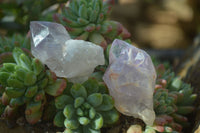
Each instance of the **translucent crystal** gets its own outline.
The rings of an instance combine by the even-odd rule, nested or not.
[[[123,41],[116,39],[112,44],[109,55],[109,66],[104,74],[103,79],[107,86],[108,86],[110,95],[114,98],[115,103],[115,107],[116,107],[118,111],[126,115],[131,116],[142,119],[147,125],[152,125],[155,119],[155,114],[153,108],[153,94],[155,85],[156,75],[155,69],[150,57],[146,52],[131,45]]]
[[[82,82],[86,81],[89,75],[93,72],[94,68],[98,65],[103,65],[104,63],[104,57],[103,50],[101,47],[89,42],[81,40],[72,40],[67,32],[63,26],[59,24],[55,23],[48,22],[32,21],[30,27],[32,41],[31,48],[32,53],[36,58],[40,59],[42,63],[47,65],[51,70],[55,72],[58,77],[64,77],[69,79],[70,81],[75,82]]]

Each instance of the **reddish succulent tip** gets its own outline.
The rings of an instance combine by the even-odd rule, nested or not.
[[[123,29],[121,35],[123,39],[127,39],[130,38],[131,35],[130,32],[129,33],[127,29],[123,27]]]
[[[66,87],[67,85],[66,81],[64,80],[66,79],[62,79],[60,86],[56,93],[57,96],[61,94],[62,94],[62,93]]]
[[[97,25],[96,27],[96,31],[99,31],[101,29],[101,25]]]
[[[96,27],[94,26],[87,26],[85,29],[85,31],[90,32],[94,31]]]
[[[53,14],[53,20],[57,22],[60,22],[59,18],[59,14]]]
[[[63,18],[61,19],[67,23],[72,23],[72,21],[66,18]]]

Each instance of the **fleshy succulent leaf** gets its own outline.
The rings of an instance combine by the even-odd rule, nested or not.
[[[90,124],[92,124],[92,128],[97,130],[101,128],[103,125],[103,121],[104,123],[103,118],[101,115],[102,114],[97,113],[95,116],[95,118],[94,118],[92,123]]]
[[[60,112],[57,112],[54,118],[54,125],[58,127],[64,127],[65,116],[64,116],[62,111],[58,111]]]
[[[56,96],[61,95],[66,86],[66,81],[63,79],[57,79],[55,83],[51,85],[48,85],[45,90],[46,93],[52,96]]]
[[[107,111],[112,109],[114,105],[114,101],[111,96],[107,95],[108,94],[103,94],[103,100],[101,105],[96,108],[97,110],[102,111]]]
[[[74,84],[71,89],[71,93],[74,98],[81,97],[82,97],[86,98],[87,96],[87,92],[85,88],[80,84]]]
[[[57,97],[56,97],[55,101],[55,105],[57,109],[64,109],[64,107],[68,104],[73,104],[73,100],[72,97],[71,97],[67,95],[61,95]]]
[[[66,118],[64,122],[65,127],[71,129],[77,129],[79,126],[80,125],[78,121],[76,120],[71,120]]]
[[[105,112],[101,112],[102,117],[103,116],[105,126],[106,125],[110,125],[116,123],[119,119],[119,113],[115,110],[117,109],[113,109]]]
[[[74,104],[75,109],[76,108],[82,105],[84,102],[85,101],[83,97],[79,97],[75,99]]]
[[[63,111],[64,116],[68,119],[71,119],[75,113],[75,109],[72,104],[67,104],[69,105],[66,105]]]
[[[87,87],[87,94],[90,95],[90,94],[97,93],[99,90],[99,86],[97,80],[93,79],[89,78],[91,79],[89,79],[83,83],[83,85],[86,89]]]
[[[89,95],[87,99],[87,100],[89,103],[90,104],[94,107],[96,107],[102,104],[103,100],[103,98],[102,94],[98,93],[94,93],[90,95]]]

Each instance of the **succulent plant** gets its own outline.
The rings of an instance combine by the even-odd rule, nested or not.
[[[19,34],[15,34],[11,37],[0,37],[0,54],[7,52],[12,52],[15,47],[25,48],[29,50],[30,50],[30,45],[29,41],[30,42],[28,38],[26,38],[23,36]]]
[[[55,22],[56,21],[62,23],[66,28],[72,38],[84,40],[88,40],[96,44],[100,45],[104,48],[106,48],[107,44],[107,40],[111,41],[117,37],[120,36],[125,39],[125,38],[129,38],[130,34],[120,23],[115,21],[107,20],[108,15],[109,15],[111,10],[111,6],[107,3],[110,3],[102,0],[71,0],[68,7],[64,7],[63,6],[62,13],[58,15],[58,14],[54,15]]]
[[[43,104],[45,104],[46,96],[45,98],[45,93],[50,94],[48,95],[56,96],[60,95],[66,86],[66,81],[63,79],[57,79],[57,78],[54,73],[50,71],[45,69],[44,65],[37,59],[35,58],[31,58],[24,53],[20,48],[15,48],[13,51],[13,56],[15,60],[16,63],[4,63],[0,70],[0,84],[5,87],[6,87],[3,93],[2,98],[2,104],[6,106],[9,106],[9,111],[11,107],[14,110],[20,106],[26,104],[26,105],[25,115],[27,120],[30,124],[35,124],[41,117],[42,116]],[[4,113],[5,114],[7,114],[6,109]]]
[[[0,64],[8,62],[14,62],[14,59],[12,55],[12,52],[15,46],[16,47],[23,48],[24,51],[28,52],[29,49],[30,51],[30,45],[29,40],[28,38],[24,38],[22,35],[18,34],[15,34],[11,37],[0,37]]]
[[[106,93],[106,87],[102,84],[93,79],[88,80],[82,84],[75,84],[70,88],[66,88],[66,92],[62,95],[56,97],[55,102],[56,107],[58,111],[54,119],[54,124],[59,127],[61,127],[65,126],[66,128],[65,133],[100,133],[100,129],[104,126],[106,126],[110,125],[114,123],[118,120],[119,116],[118,113],[113,106],[114,102],[112,98],[112,97],[107,94]]]
[[[193,94],[193,89],[189,84],[185,83],[178,77],[176,77],[174,73],[169,70],[165,70],[164,64],[163,66],[162,64],[157,66],[157,71],[158,75],[157,84],[155,88],[154,97],[154,109],[156,113],[156,119],[153,127],[147,127],[145,132],[143,133],[150,133],[146,131],[149,131],[154,130],[158,132],[181,132],[182,128],[182,127],[186,127],[190,125],[189,124],[187,117],[186,116],[184,116],[190,113],[195,109],[193,105],[194,102],[197,96],[197,94]]]

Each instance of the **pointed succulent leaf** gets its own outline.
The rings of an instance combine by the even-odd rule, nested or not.
[[[34,99],[34,101],[37,102],[43,100],[45,98],[45,94],[44,90],[40,90],[35,94]]]
[[[3,67],[7,72],[14,72],[15,70],[15,68],[16,64],[14,63],[5,63],[4,62]]]
[[[15,78],[9,77],[7,81],[7,83],[9,87],[20,88],[20,89],[24,88],[24,86],[23,82],[22,82],[19,80]]]
[[[45,88],[45,92],[50,95],[52,96],[56,96],[61,95],[66,86],[66,81],[63,79],[57,79],[55,83],[51,85],[49,85]]]
[[[117,109],[113,109],[105,112],[101,112],[101,114],[103,117],[104,123],[105,125],[109,125],[113,124],[119,120],[119,113],[115,110]]]
[[[28,87],[25,93],[26,98],[27,97],[32,97],[36,95],[34,94],[36,94],[38,90],[38,86],[36,85],[34,86],[32,86]]]
[[[98,93],[94,93],[90,95],[89,95],[87,99],[88,103],[92,105],[94,107],[96,107],[102,104],[103,100],[103,98],[102,94]]]
[[[58,111],[60,112],[57,112],[54,118],[54,121],[53,122],[55,126],[60,127],[64,127],[65,116],[64,116],[62,111]]]
[[[89,109],[91,108],[91,105],[89,103],[85,102],[86,103],[83,103],[84,108]]]
[[[86,117],[79,117],[78,120],[81,125],[88,125],[90,122],[90,120]]]
[[[98,113],[95,115],[95,117],[91,123],[92,128],[97,130],[101,128],[102,128],[104,120],[103,119],[102,115]]]
[[[178,106],[178,108],[177,113],[182,115],[186,115],[192,112],[192,110],[193,112],[195,108],[192,106]]]
[[[30,58],[23,53],[19,56],[19,63],[21,63],[17,65],[20,65],[27,69],[31,71],[32,69],[31,62]]]
[[[86,98],[87,97],[87,93],[85,88],[80,84],[74,84],[71,89],[71,95],[75,98],[80,97],[82,97]]]
[[[84,99],[83,97],[79,97],[75,99],[74,103],[74,107],[77,108],[83,104],[85,100]]]
[[[40,81],[45,78],[46,74],[46,70],[42,70],[38,76],[37,74],[37,80]]]
[[[41,119],[42,115],[42,111],[37,111],[31,114],[27,114],[25,115],[26,119],[30,125],[31,123],[32,125],[36,123]]]
[[[112,109],[114,105],[114,101],[111,96],[107,95],[108,94],[103,94],[103,101],[101,105],[96,108],[97,110],[102,111],[107,111]]]
[[[89,118],[92,119],[95,117],[96,113],[95,109],[92,107],[91,107],[89,111]]]
[[[65,127],[71,129],[77,129],[79,126],[80,125],[78,121],[76,120],[71,120],[66,118],[64,122]]]
[[[5,92],[8,97],[12,98],[16,98],[24,95],[26,89],[22,89],[10,87],[6,87],[6,88]]]
[[[57,109],[64,109],[67,104],[73,104],[73,98],[67,95],[61,95],[57,97],[56,97],[55,101],[55,105]]]
[[[16,66],[15,68],[15,72],[16,76],[20,81],[24,82],[26,74],[26,73],[29,71],[21,66]]]
[[[42,102],[41,101],[37,102],[34,102],[32,101],[28,103],[27,104],[25,112],[26,115],[30,115],[36,112],[40,111],[40,110],[42,106]]]
[[[1,98],[2,101],[1,101],[3,105],[8,105],[10,102],[11,98],[7,96],[7,95],[4,91]]]
[[[107,45],[107,43],[104,37],[99,33],[94,33],[89,36],[89,41],[90,41],[98,45],[99,45],[105,49],[106,49]]]
[[[99,89],[98,81],[94,79],[89,78],[91,79],[89,79],[83,83],[83,86],[86,88],[88,96],[89,95],[95,93],[96,93],[100,90]]]
[[[24,81],[24,85],[30,86],[35,84],[35,83],[37,79],[37,78],[34,72],[30,71],[26,73]]]
[[[75,109],[72,104],[67,104],[69,105],[66,105],[63,111],[64,116],[68,119],[71,119],[75,113]]]
[[[44,66],[40,61],[39,59],[34,58],[32,61],[32,67],[35,74],[38,75],[41,73],[44,68]]]
[[[171,88],[172,90],[176,90],[176,91],[180,89],[182,82],[180,78],[176,77],[172,82],[171,84]]]
[[[48,79],[48,84],[52,84],[56,82],[55,81],[57,80],[57,77],[55,73],[49,70],[46,71],[46,72]]]
[[[11,98],[10,102],[9,106],[10,104],[10,107],[16,107],[20,106],[24,104],[23,98],[21,97],[17,97],[19,98]]]
[[[48,78],[47,77],[40,80],[38,79],[39,82],[37,83],[38,85],[39,90],[40,89],[44,89],[48,84]]]
[[[79,116],[84,116],[84,113],[82,109],[81,108],[77,108],[76,110],[76,114]]]
[[[7,79],[9,78],[10,74],[11,73],[5,72],[0,72],[0,84],[4,86],[8,85],[7,84]]]
[[[104,83],[99,83],[99,91],[98,92],[102,94],[108,94],[108,89]]]
[[[19,58],[20,56],[23,52],[21,49],[16,47],[17,48],[14,48],[13,52],[13,56],[15,60],[15,61],[19,66],[20,63]]]
[[[16,113],[18,110],[18,108],[10,107],[9,105],[7,106],[6,107],[3,114],[4,117],[10,118],[14,117]]]

